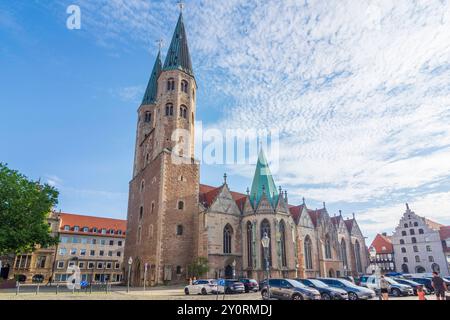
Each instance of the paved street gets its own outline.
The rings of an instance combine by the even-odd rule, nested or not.
[[[222,300],[261,300],[260,292],[254,293],[220,296],[210,295],[205,296],[201,295],[192,295],[186,296],[183,292],[183,287],[160,287],[148,289],[145,291],[141,288],[133,288],[128,294],[125,287],[112,287],[111,291],[108,293],[97,288],[91,293],[83,290],[73,293],[65,288],[61,288],[56,295],[56,288],[52,287],[42,287],[36,295],[36,286],[27,286],[21,288],[21,292],[17,295],[15,289],[0,290],[0,300],[213,300],[217,299]],[[417,300],[416,296],[397,298],[391,297],[390,300]],[[435,295],[426,296],[428,300],[435,300]]]

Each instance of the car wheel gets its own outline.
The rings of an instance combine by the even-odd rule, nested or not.
[[[231,289],[227,288],[225,291],[225,294],[232,294],[232,293]]]
[[[295,294],[292,296],[292,300],[303,300],[303,297],[299,294]]]
[[[331,296],[329,294],[325,293],[322,295],[322,300],[331,300]]]
[[[189,289],[187,288],[185,288],[184,293],[185,291],[185,295],[189,295]]]
[[[262,290],[262,292],[261,292],[263,300],[269,300],[269,295],[267,290]]]
[[[358,300],[358,297],[356,293],[350,292],[349,291],[348,298],[349,296],[349,300],[354,300],[352,301],[357,300]]]
[[[402,296],[401,295],[401,293],[399,289],[395,288],[393,289],[392,290],[392,294],[396,297]]]
[[[202,288],[201,293],[203,295],[207,295],[207,290],[204,288]]]

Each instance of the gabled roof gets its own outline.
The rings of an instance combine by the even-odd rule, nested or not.
[[[166,58],[163,69],[164,71],[169,70],[180,70],[194,77],[191,59],[189,51],[187,37],[183,20],[183,16],[181,12],[173,35],[173,37]]]
[[[258,160],[253,180],[252,185],[250,196],[252,204],[256,202],[256,206],[257,206],[262,197],[263,193],[265,194],[268,200],[274,208],[278,197],[278,191],[274,182],[273,177],[270,171],[269,166],[267,161],[263,150],[261,149],[259,153]]]
[[[371,247],[375,248],[377,253],[379,254],[386,253],[393,253],[394,251],[393,245],[390,237],[382,235],[383,234],[377,234],[371,245]]]
[[[148,83],[143,99],[142,104],[143,105],[147,105],[156,103],[157,97],[157,83],[160,73],[161,73],[162,65],[160,52],[159,51]]]
[[[102,228],[107,230],[107,235],[110,237],[109,230],[114,230],[116,235],[120,229],[123,237],[125,235],[127,226],[127,221],[125,220],[116,219],[99,217],[82,215],[65,213],[58,213],[60,220],[60,231],[66,233],[94,234],[93,230],[91,229],[96,228],[100,232]],[[73,231],[73,226],[78,226],[80,229],[80,231],[85,227],[89,227],[89,232],[78,232]],[[64,226],[70,226],[71,231],[64,231]],[[102,234],[95,233],[96,234],[100,235]]]
[[[201,203],[207,207],[210,207],[213,203],[219,194],[223,186],[217,187],[210,186],[208,185],[200,184],[199,193],[199,199],[200,203]],[[230,190],[230,192],[239,209],[242,210],[243,206],[245,202],[246,195],[240,193],[234,192]]]
[[[298,224],[302,213],[305,206],[307,205],[301,204],[303,205],[295,206],[290,206],[289,209],[291,216],[292,216],[295,223]]]
[[[313,223],[314,227],[317,227],[317,223],[320,215],[320,212],[317,210],[315,210],[307,209],[307,211]]]
[[[348,220],[344,220],[344,222],[349,232],[351,232],[353,227],[354,221],[354,219],[346,219]]]
[[[339,222],[342,217],[339,214],[338,216],[334,216],[330,218],[331,222],[337,227],[339,224]]]
[[[423,218],[426,224],[432,229],[436,230],[440,230],[441,227],[443,227],[445,226],[441,224],[431,220],[427,218]]]

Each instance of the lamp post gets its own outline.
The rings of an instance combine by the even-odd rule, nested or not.
[[[270,276],[269,263],[269,251],[270,239],[265,231],[263,238],[262,237],[261,241],[264,251],[265,270],[267,275],[267,279],[268,297],[270,300],[270,289],[269,280]]]
[[[133,260],[131,256],[128,261],[128,271],[127,288],[127,293],[129,293],[130,283],[131,271],[131,267]]]
[[[236,260],[233,260],[232,265],[233,270],[232,271],[233,275],[233,279],[236,279]]]
[[[379,296],[380,300],[381,298],[380,278],[380,269],[376,263],[376,258],[377,252],[376,250],[372,245],[369,249],[369,253],[371,262],[372,270],[372,274],[374,274],[376,279],[378,292],[377,290],[375,290],[377,294],[380,293]]]

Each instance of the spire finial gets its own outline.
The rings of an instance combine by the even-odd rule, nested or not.
[[[302,200],[303,201],[303,205],[305,205],[305,197],[303,197]]]
[[[352,214],[354,220],[355,218],[355,213],[353,212]]]
[[[410,210],[409,205],[407,202],[406,205],[407,211],[409,211]]]
[[[250,193],[249,187],[248,186],[246,192],[247,194],[248,197]]]
[[[185,4],[183,0],[179,0],[181,1],[178,1],[178,5],[180,9],[180,14],[184,13],[183,12],[183,11]]]
[[[227,184],[227,175],[225,172],[223,177],[224,179],[224,184]]]
[[[158,48],[160,54],[164,43],[164,40],[162,39],[158,39],[160,40],[156,40],[156,43],[158,44]]]
[[[342,210],[339,210],[339,214],[342,218]]]
[[[279,193],[282,194],[282,188],[283,187],[279,186]]]
[[[326,209],[326,204],[327,203],[323,202],[323,208]]]

